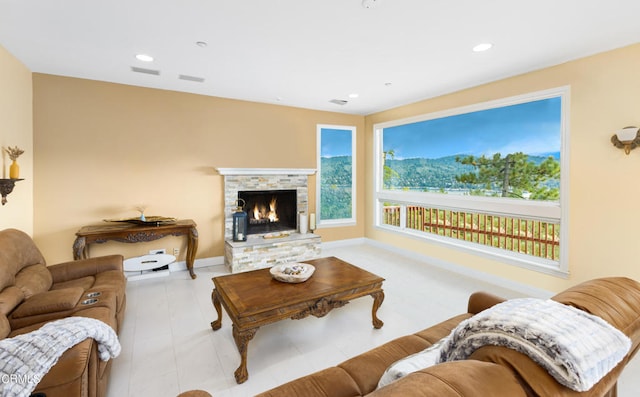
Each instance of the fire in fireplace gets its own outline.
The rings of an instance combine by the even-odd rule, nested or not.
[[[295,190],[276,190],[238,191],[238,199],[242,199],[246,202],[244,210],[248,213],[248,229],[247,234],[256,234],[292,230],[297,229],[297,191]]]

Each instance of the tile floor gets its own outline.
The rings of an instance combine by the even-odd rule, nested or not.
[[[232,337],[230,319],[224,314],[222,328],[214,333],[209,325],[216,315],[210,300],[212,277],[227,274],[223,265],[196,269],[197,279],[192,281],[186,271],[176,272],[167,277],[128,282],[128,307],[121,336],[122,352],[113,364],[107,397],[143,396],[174,397],[181,392],[194,389],[206,390],[215,397],[241,397],[250,396],[296,378],[339,363],[346,359],[400,336],[420,330],[464,311],[469,294],[478,290],[485,290],[509,298],[524,296],[517,291],[509,290],[431,266],[427,263],[370,245],[359,244],[351,246],[323,249],[323,256],[336,256],[384,277],[385,300],[377,314],[386,324],[378,330],[371,328],[371,298],[360,298],[320,319],[312,317],[297,321],[284,321],[261,328],[249,345],[248,358],[249,380],[241,385],[236,384],[233,373],[239,364],[239,355]],[[640,386],[640,359],[636,359],[626,368],[619,385],[619,397],[636,396]]]

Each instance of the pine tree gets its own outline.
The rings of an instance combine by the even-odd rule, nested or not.
[[[488,191],[500,191],[502,197],[515,197],[522,198],[526,191],[530,194],[529,198],[536,200],[557,200],[559,196],[559,188],[551,188],[543,183],[553,180],[559,180],[560,174],[560,164],[551,156],[537,165],[528,159],[528,155],[521,152],[506,155],[504,159],[500,153],[496,153],[490,158],[483,155],[479,157],[469,156],[462,158],[456,156],[456,161],[462,164],[471,165],[478,171],[463,174],[456,176],[456,180],[460,182],[483,186]]]

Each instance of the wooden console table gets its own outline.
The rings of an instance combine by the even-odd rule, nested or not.
[[[83,226],[76,234],[76,238],[73,245],[73,255],[75,260],[89,258],[89,245],[93,243],[103,243],[110,240],[127,243],[147,242],[159,239],[168,236],[187,236],[187,242],[186,265],[192,279],[197,277],[194,272],[193,267],[198,244],[198,233],[196,227],[196,223],[190,219],[179,220],[175,223],[156,226],[152,225],[148,226],[125,223],[108,223],[97,225]]]

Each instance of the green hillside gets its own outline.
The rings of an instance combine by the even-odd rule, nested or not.
[[[352,218],[352,156],[338,156],[336,157],[321,157],[321,164],[322,169],[321,178],[321,198],[320,219],[324,220]]]
[[[385,165],[387,169],[385,181],[385,187],[394,190],[434,191],[469,190],[480,190],[483,186],[460,182],[456,180],[456,176],[477,171],[472,165],[466,165],[456,161],[456,157],[463,158],[467,156],[459,155],[457,156],[449,156],[436,159],[415,158],[405,159],[386,159]],[[352,161],[350,156],[342,156],[338,157],[325,157],[321,158],[322,166],[321,192],[323,206],[321,215],[323,219],[337,219],[351,216]],[[553,189],[559,189],[559,179],[544,181],[541,185]],[[550,156],[528,156],[528,161],[538,165]]]
[[[386,165],[394,171],[388,181],[385,181],[385,186],[393,188],[426,189],[428,188],[437,189],[470,189],[475,186],[456,181],[455,176],[474,171],[474,167],[456,162],[456,156],[442,157],[444,158],[432,159],[416,158],[399,160],[393,159],[387,159]]]

